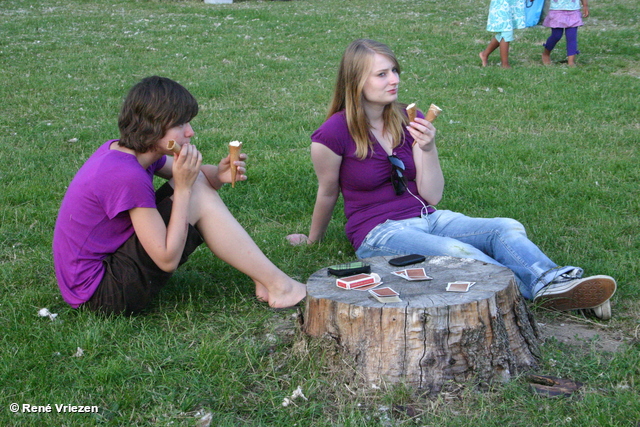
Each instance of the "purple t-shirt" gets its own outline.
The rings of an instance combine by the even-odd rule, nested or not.
[[[385,150],[375,141],[373,155],[369,154],[363,161],[356,156],[356,144],[349,132],[344,111],[331,115],[311,136],[312,142],[320,143],[326,146],[342,158],[339,175],[339,183],[344,201],[344,209],[347,220],[345,232],[353,247],[357,250],[369,232],[378,225],[388,220],[400,220],[420,216],[423,205],[406,190],[402,195],[396,195],[391,181],[392,167]],[[412,150],[413,138],[405,128],[403,143],[393,150],[393,154],[404,162],[409,191],[419,197],[415,180],[416,170]],[[424,118],[423,113],[418,111],[418,117]]]
[[[53,254],[56,276],[61,293],[65,301],[73,307],[77,307],[90,299],[100,283],[105,271],[102,261],[106,256],[115,252],[134,232],[128,210],[136,207],[155,208],[155,192],[153,184],[153,174],[165,164],[167,157],[163,157],[145,170],[134,155],[108,148],[116,140],[111,140],[100,146],[79,170],[70,184],[63,199],[56,223],[53,239]]]

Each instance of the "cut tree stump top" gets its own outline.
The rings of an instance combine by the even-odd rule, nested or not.
[[[330,336],[352,358],[357,376],[369,382],[406,382],[437,394],[448,382],[473,380],[480,384],[509,380],[512,376],[536,366],[538,357],[539,334],[534,320],[518,290],[513,272],[507,268],[470,259],[437,256],[427,257],[424,262],[404,267],[391,266],[387,261],[394,257],[375,257],[362,260],[371,264],[371,272],[380,275],[383,282],[382,287],[389,286],[400,294],[401,302],[382,303],[373,298],[368,291],[346,290],[336,286],[336,277],[328,275],[325,267],[308,278],[304,331],[313,337]],[[424,267],[427,275],[434,278],[429,281],[408,281],[390,272],[414,267]],[[467,293],[446,292],[447,284],[454,281],[466,281],[477,282]]]
[[[307,288],[308,295],[317,298],[328,299],[364,307],[380,307],[385,306],[422,308],[451,306],[476,302],[490,298],[512,284],[514,276],[510,269],[466,258],[440,257],[427,257],[425,262],[402,267],[391,266],[387,261],[394,257],[376,257],[363,260],[371,265],[371,272],[379,275],[384,283],[379,287],[390,287],[399,293],[402,302],[382,304],[375,299],[366,291],[346,290],[336,286],[336,277],[328,275],[326,268],[319,270],[308,279]],[[429,281],[409,281],[391,273],[403,269],[425,267],[426,274],[434,279]],[[471,281],[477,283],[466,293],[444,291],[448,283],[455,281]]]

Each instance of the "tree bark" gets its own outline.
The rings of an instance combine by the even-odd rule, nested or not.
[[[532,316],[518,290],[513,273],[509,269],[469,259],[446,257],[427,257],[425,262],[407,267],[394,267],[388,264],[389,257],[374,257],[366,260],[382,278],[384,284],[399,292],[402,302],[381,304],[365,291],[339,289],[335,283],[335,277],[327,275],[326,268],[316,272],[309,279],[303,330],[313,337],[331,336],[355,361],[357,371],[366,382],[403,382],[436,394],[449,382],[475,382],[480,385],[508,381],[512,376],[535,367],[539,357],[539,332]],[[428,275],[434,278],[430,281],[411,282],[394,275],[390,272],[408,267],[424,267]],[[445,292],[447,283],[459,280],[477,282],[467,293]]]

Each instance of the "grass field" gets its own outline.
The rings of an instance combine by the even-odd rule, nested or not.
[[[491,37],[484,29],[488,2],[388,0],[249,1],[228,5],[207,5],[197,1],[1,0],[0,5],[0,131],[0,426],[118,426],[195,425],[208,413],[212,426],[366,426],[638,426],[640,422],[640,245],[639,160],[640,30],[637,1],[597,0],[590,3],[591,16],[579,32],[580,52],[575,69],[563,63],[564,40],[554,52],[552,66],[541,66],[540,54],[549,29],[536,27],[518,32],[511,49],[511,70],[502,70],[496,53],[482,69],[478,56]],[[522,377],[483,394],[462,383],[460,391],[429,398],[407,387],[380,384],[375,388],[347,381],[348,374],[328,367],[335,348],[329,343],[304,337],[291,314],[275,313],[253,299],[252,282],[201,248],[176,274],[151,311],[142,317],[105,319],[67,306],[59,295],[52,266],[51,238],[59,204],[73,175],[100,143],[117,136],[117,113],[127,90],[143,77],[155,74],[171,77],[186,86],[200,101],[200,113],[192,123],[197,135],[194,142],[209,162],[218,163],[229,140],[243,140],[249,157],[248,181],[220,191],[229,207],[268,256],[287,273],[303,281],[318,268],[355,258],[343,232],[344,215],[338,206],[324,243],[307,247],[290,247],[284,236],[308,230],[317,185],[309,157],[310,135],[324,120],[340,56],[348,43],[361,36],[385,42],[396,52],[403,68],[400,101],[439,104],[445,111],[437,121],[439,150],[447,184],[441,207],[474,215],[514,217],[526,225],[531,238],[558,264],[580,265],[589,274],[610,274],[618,280],[611,322],[583,322],[626,339],[618,352],[603,351],[588,343],[576,347],[550,338],[544,345],[539,373],[577,379],[586,384],[579,396],[550,400],[533,395]],[[55,405],[98,406],[98,414],[59,412]],[[300,385],[306,397],[285,408],[280,403]],[[48,406],[52,412],[27,413],[21,405]],[[44,306],[57,315],[54,321],[37,315]],[[565,317],[535,310],[539,316],[562,322]],[[18,413],[11,412],[10,403],[20,404]]]

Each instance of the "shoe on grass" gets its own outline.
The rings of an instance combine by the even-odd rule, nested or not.
[[[588,313],[592,314],[596,317],[602,320],[610,320],[612,316],[612,313],[610,300],[607,300],[606,302],[594,308],[585,310]]]
[[[562,311],[599,308],[598,312],[605,314],[606,308],[601,307],[612,297],[616,290],[616,282],[612,277],[608,276],[600,275],[583,278],[568,277],[563,275],[553,281],[537,292],[534,299],[534,303],[546,308]],[[610,315],[610,303],[609,305],[609,317]],[[598,317],[597,313],[593,313]]]

